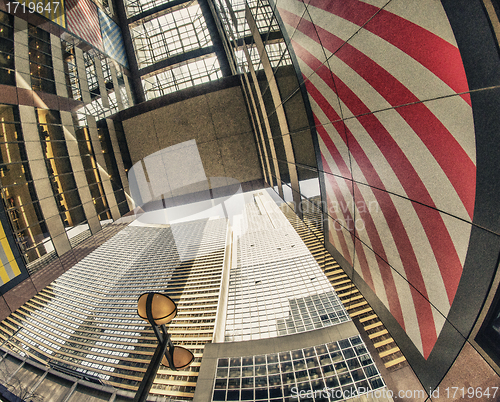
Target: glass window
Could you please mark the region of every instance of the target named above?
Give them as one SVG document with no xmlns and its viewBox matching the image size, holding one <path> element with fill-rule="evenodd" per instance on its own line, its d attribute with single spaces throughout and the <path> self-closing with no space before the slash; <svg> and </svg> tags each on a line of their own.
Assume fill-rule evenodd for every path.
<svg viewBox="0 0 500 402">
<path fill-rule="evenodd" d="M 197 2 L 188 2 L 186 7 L 170 9 L 164 14 L 151 19 L 145 19 L 138 25 L 134 26 L 132 25 L 130 30 L 136 53 L 138 62 L 140 68 L 146 67 L 164 59 L 196 49 L 212 45 L 209 31 L 204 19 L 201 9 Z"/>
<path fill-rule="evenodd" d="M 82 100 L 78 72 L 76 62 L 75 52 L 74 45 L 61 39 L 62 56 L 68 94 L 75 100 Z"/>
<path fill-rule="evenodd" d="M 32 273 L 43 265 L 38 263 L 38 268 L 29 265 L 35 261 L 43 258 L 48 262 L 55 254 L 44 220 L 33 183 L 25 149 L 17 106 L 5 105 L 0 105 L 0 174 L 1 194 L 17 245 L 28 266 L 28 271 Z"/>
<path fill-rule="evenodd" d="M 266 375 L 266 365 L 257 365 L 257 362 L 266 362 L 266 356 L 250 356 L 242 357 L 243 365 L 241 379 L 237 377 L 239 366 L 227 381 L 227 359 L 222 358 L 218 360 L 212 400 L 217 400 L 219 393 L 227 395 L 231 392 L 241 392 L 242 400 L 252 400 L 274 398 L 290 397 L 294 393 L 301 390 L 305 391 L 316 390 L 323 394 L 325 386 L 329 388 L 329 392 L 334 392 L 336 387 L 346 386 L 342 389 L 352 388 L 352 395 L 356 391 L 357 396 L 369 393 L 385 385 L 376 367 L 371 365 L 363 371 L 357 358 L 352 359 L 347 362 L 343 359 L 337 364 L 338 371 L 331 365 L 320 367 L 320 353 L 327 353 L 327 345 L 319 345 L 314 348 L 301 349 L 292 351 L 293 364 L 298 366 L 292 372 L 291 363 L 285 361 L 290 358 L 290 352 L 279 352 L 280 361 L 286 360 L 279 365 L 271 362 L 278 361 L 278 354 L 267 354 L 267 369 L 268 375 Z M 340 341 L 350 346 L 349 341 L 353 344 L 364 346 L 363 340 L 358 336 Z M 246 370 L 252 371 L 255 367 L 257 377 L 245 377 Z M 250 366 L 254 357 L 256 366 Z M 365 373 L 370 377 L 368 383 Z M 256 388 L 254 397 L 252 388 Z"/>
<path fill-rule="evenodd" d="M 175 91 L 190 87 L 217 79 L 222 77 L 219 62 L 216 56 L 213 55 L 205 58 L 191 60 L 187 62 L 176 65 L 166 70 L 159 72 L 155 72 L 153 76 L 143 77 L 142 82 L 147 100 L 153 99 Z"/>
<path fill-rule="evenodd" d="M 56 93 L 52 63 L 50 40 L 50 34 L 47 32 L 33 25 L 29 25 L 28 32 L 28 42 L 30 62 L 31 85 L 33 90 L 55 94 Z"/>
<path fill-rule="evenodd" d="M 0 11 L 0 84 L 16 86 L 15 78 L 14 51 L 14 40 L 13 19 L 13 15 Z"/>
</svg>

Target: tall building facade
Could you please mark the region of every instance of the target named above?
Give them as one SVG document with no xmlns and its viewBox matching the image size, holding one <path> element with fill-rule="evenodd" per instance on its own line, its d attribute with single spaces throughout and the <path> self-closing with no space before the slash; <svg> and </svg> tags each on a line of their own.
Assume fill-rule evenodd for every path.
<svg viewBox="0 0 500 402">
<path fill-rule="evenodd" d="M 377 396 L 385 401 L 387 388 L 373 360 L 350 317 L 326 276 L 302 240 L 266 190 L 253 192 L 253 200 L 245 205 L 241 219 L 235 221 L 233 227 L 233 243 L 236 253 L 229 279 L 224 342 L 207 345 L 199 375 L 195 401 L 207 400 L 212 392 L 212 401 L 294 401 L 307 399 L 322 400 L 341 400 Z"/>
<path fill-rule="evenodd" d="M 2 190 L 0 269 L 0 317 L 6 318 L 121 229 L 108 224 L 142 204 L 134 201 L 128 177 L 131 169 L 145 173 L 140 180 L 156 204 L 168 207 L 230 193 L 228 177 L 240 182 L 245 190 L 256 189 L 263 180 L 303 219 L 329 251 L 363 300 L 345 306 L 357 324 L 374 314 L 397 345 L 387 349 L 403 354 L 426 397 L 431 389 L 463 383 L 463 372 L 482 388 L 497 382 L 500 371 L 499 293 L 498 158 L 496 135 L 500 126 L 498 113 L 500 10 L 496 0 L 423 1 L 417 6 L 402 0 L 372 1 L 176 1 L 60 1 L 58 6 L 43 0 L 44 9 L 0 1 L 0 119 L 0 179 Z M 188 179 L 182 175 L 170 176 L 168 187 L 157 189 L 154 159 L 167 147 L 180 171 L 192 172 L 181 143 L 195 143 L 198 157 L 192 166 L 203 167 L 203 175 Z M 296 314 L 282 319 L 287 332 L 318 317 L 301 315 L 299 299 L 315 304 L 314 294 L 297 295 Z M 272 314 L 267 315 L 250 330 L 250 343 Z M 240 266 L 240 274 L 248 283 L 249 264 Z M 230 318 L 236 327 L 238 306 Z M 237 352 L 227 350 L 227 357 L 237 357 Z"/>
<path fill-rule="evenodd" d="M 237 265 L 231 270 L 230 277 L 225 340 L 230 342 L 263 339 L 309 331 L 348 321 L 348 315 L 324 274 L 303 242 L 275 203 L 266 192 L 262 191 L 254 196 L 255 202 L 246 205 L 244 225 L 245 229 L 237 241 Z"/>
</svg>

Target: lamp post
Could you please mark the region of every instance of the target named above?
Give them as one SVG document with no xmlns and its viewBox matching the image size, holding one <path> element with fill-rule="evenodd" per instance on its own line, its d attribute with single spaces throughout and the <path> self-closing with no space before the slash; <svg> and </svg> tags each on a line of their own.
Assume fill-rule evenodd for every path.
<svg viewBox="0 0 500 402">
<path fill-rule="evenodd" d="M 177 316 L 177 307 L 175 302 L 165 294 L 152 292 L 142 294 L 138 300 L 137 314 L 151 325 L 159 343 L 152 358 L 134 399 L 134 402 L 142 402 L 146 400 L 161 362 L 173 371 L 185 368 L 191 364 L 194 359 L 193 353 L 187 349 L 179 346 L 174 346 L 168 333 L 165 324 L 169 322 Z"/>
</svg>

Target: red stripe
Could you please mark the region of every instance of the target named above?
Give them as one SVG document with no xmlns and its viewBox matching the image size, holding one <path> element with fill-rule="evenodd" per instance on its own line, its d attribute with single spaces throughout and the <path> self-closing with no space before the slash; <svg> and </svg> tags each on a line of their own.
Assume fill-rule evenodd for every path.
<svg viewBox="0 0 500 402">
<path fill-rule="evenodd" d="M 374 190 L 374 194 L 378 201 L 394 239 L 409 283 L 417 287 L 424 297 L 428 299 L 427 293 L 421 272 L 412 246 L 403 223 L 388 193 L 383 191 Z M 380 189 L 384 190 L 384 186 L 373 166 L 359 144 L 351 134 L 349 138 L 349 148 L 371 185 Z M 414 291 L 414 304 L 417 311 L 417 316 L 422 339 L 433 339 L 437 336 L 431 309 L 430 303 L 419 303 L 418 292 Z M 384 128 L 373 115 L 362 116 L 371 124 L 378 123 L 377 130 L 385 132 Z M 316 70 L 319 76 L 327 75 L 330 71 L 324 65 Z M 318 91 L 314 91 L 311 82 L 308 87 L 309 94 L 314 98 L 322 95 Z M 299 45 L 291 41 L 298 56 L 307 51 Z M 342 99 L 349 108 L 351 102 L 361 102 L 353 93 L 351 99 Z M 323 111 L 331 117 L 337 114 L 329 104 L 328 109 Z M 424 345 L 424 352 L 428 355 L 434 345 L 434 343 Z M 378 236 L 377 228 L 367 229 L 371 241 L 370 231 L 374 231 L 373 235 Z M 439 232 L 439 236 L 449 236 L 445 228 Z M 397 160 L 401 158 L 397 151 L 397 147 L 390 143 L 390 147 L 395 148 Z M 334 76 L 335 83 L 345 85 Z M 319 99 L 317 103 L 327 105 L 327 103 Z M 393 138 L 388 136 L 387 142 L 394 142 Z M 367 129 L 368 133 L 373 137 L 372 130 Z M 427 214 L 423 217 L 419 215 L 421 220 L 431 214 Z M 417 186 L 420 181 L 418 177 L 416 182 Z M 450 248 L 454 250 L 452 243 Z M 402 158 L 406 159 L 403 153 Z M 440 216 L 436 217 L 441 220 Z"/>
<path fill-rule="evenodd" d="M 438 36 L 416 24 L 388 11 L 357 0 L 311 0 L 310 5 L 329 12 L 360 26 L 366 23 L 363 28 L 382 38 L 413 58 L 438 77 L 457 93 L 469 92 L 467 80 L 460 53 L 457 47 Z M 461 95 L 471 105 L 470 94 Z M 376 13 L 376 17 L 369 20 Z"/>
<path fill-rule="evenodd" d="M 330 187 L 333 191 L 335 195 L 337 201 L 340 205 L 341 212 L 343 217 L 344 221 L 338 217 L 333 208 L 331 203 L 328 204 L 329 212 L 328 210 L 328 215 L 332 217 L 339 225 L 342 230 L 342 236 L 338 236 L 344 241 L 346 240 L 341 238 L 343 238 L 343 229 L 349 231 L 349 235 L 352 237 L 352 233 L 346 228 L 345 221 L 354 221 L 348 207 L 350 205 L 345 200 L 344 196 L 338 184 L 335 176 L 331 174 L 327 161 L 323 159 L 324 165 L 324 170 L 330 174 L 325 175 L 330 183 Z M 342 249 L 348 253 L 343 256 L 349 256 L 350 261 L 348 261 L 352 266 L 353 261 L 347 244 L 342 244 Z"/>
<path fill-rule="evenodd" d="M 470 217 L 473 216 L 475 197 L 475 184 L 476 168 L 473 162 L 454 137 L 423 103 L 418 103 L 407 107 L 400 107 L 394 108 L 410 126 L 426 146 L 441 167 L 460 198 Z M 316 26 L 325 47 L 332 52 L 344 45 L 335 55 L 361 76 L 382 96 L 393 106 L 397 106 L 405 104 L 419 102 L 419 99 L 384 69 L 358 50 L 322 28 Z M 353 114 L 363 114 L 372 112 L 363 104 L 359 109 L 350 109 Z M 410 198 L 429 204 L 425 199 L 418 198 L 421 194 L 408 194 Z M 281 17 L 286 21 L 291 14 L 284 11 Z M 302 30 L 305 25 L 313 23 L 306 21 L 297 28 Z M 343 96 L 339 87 L 337 92 L 342 99 Z M 309 60 L 310 56 L 308 51 L 304 60 Z M 349 88 L 347 93 L 352 93 Z"/>
<path fill-rule="evenodd" d="M 401 308 L 391 272 L 386 270 L 384 266 L 380 266 L 380 270 L 386 289 L 386 293 L 390 306 L 391 311 L 404 328 L 404 323 Z M 324 143 L 337 166 L 341 174 L 345 177 L 350 177 L 350 170 L 329 135 L 319 121 L 315 115 L 317 127 L 316 128 Z M 331 107 L 323 96 L 311 82 L 307 80 L 306 85 L 309 94 L 312 96 L 316 103 L 324 105 L 322 109 L 333 122 L 333 124 L 339 134 L 343 129 L 348 134 L 352 135 L 342 122 L 339 121 L 340 118 L 333 108 Z M 368 214 L 362 218 L 367 228 L 367 233 L 373 248 L 377 250 L 386 261 L 387 259 L 383 245 L 371 215 Z M 367 205 L 358 188 L 356 183 L 354 183 L 357 194 L 354 199 Z M 374 291 L 373 282 L 369 268 L 367 271 L 363 270 L 363 275 L 370 279 L 367 282 Z M 340 136 L 347 145 L 347 140 L 345 136 Z M 326 171 L 331 174 L 331 171 Z"/>
<path fill-rule="evenodd" d="M 370 134 L 394 170 L 410 199 L 418 200 L 435 209 L 434 203 L 426 188 L 403 152 L 382 124 L 372 115 L 370 111 L 354 93 L 325 66 L 316 60 L 315 64 L 309 65 L 326 81 L 330 80 L 329 74 L 333 74 L 337 86 L 333 89 L 355 115 L 361 115 L 358 120 Z M 440 241 L 430 243 L 435 255 L 442 274 L 450 304 L 452 303 L 462 272 L 462 266 L 454 248 L 453 243 L 438 211 L 432 209 L 424 210 L 416 208 L 418 214 L 429 239 L 436 234 L 435 230 L 439 228 Z M 374 77 L 382 75 L 393 78 L 385 71 L 361 53 L 354 49 L 356 57 L 353 63 L 358 64 L 360 69 L 372 68 Z M 445 148 L 444 156 L 451 167 L 459 172 L 467 169 L 462 168 L 464 150 L 460 147 L 451 151 Z M 424 105 L 420 104 L 418 110 L 424 113 L 419 118 L 425 120 L 430 115 L 442 126 L 438 120 L 432 115 Z M 474 189 L 470 189 L 470 183 L 464 183 L 472 179 L 465 174 L 460 184 L 464 187 L 469 187 L 469 192 L 474 199 Z M 308 61 L 313 56 L 305 50 L 298 50 L 298 54 L 302 59 L 302 53 Z M 425 127 L 429 137 L 440 137 L 431 131 L 437 127 Z M 403 118 L 412 112 L 404 112 L 402 108 L 396 108 Z M 430 121 L 417 121 L 420 128 L 429 125 Z M 443 147 L 444 138 L 436 138 L 436 143 Z M 475 175 L 475 167 L 467 156 L 465 160 L 471 162 Z M 298 49 L 300 45 L 293 41 L 294 47 Z M 379 85 L 384 88 L 382 80 Z M 415 121 L 418 118 L 413 114 Z M 343 53 L 342 49 L 337 54 Z M 388 89 L 381 88 L 384 92 Z M 369 171 L 366 178 L 370 177 Z M 439 127 L 435 131 L 439 132 Z"/>
<path fill-rule="evenodd" d="M 361 250 L 367 249 L 367 253 L 372 253 L 375 257 L 378 266 L 381 273 L 383 283 L 385 284 L 388 276 L 390 277 L 391 285 L 394 289 L 394 292 L 386 293 L 386 296 L 390 305 L 396 301 L 398 305 L 399 311 L 395 312 L 390 308 L 390 312 L 398 322 L 402 328 L 406 331 L 406 326 L 400 304 L 399 295 L 397 292 L 397 290 L 392 272 L 391 266 L 382 258 L 362 242 L 358 241 L 356 245 L 356 249 L 359 254 L 360 249 Z M 417 310 L 417 305 L 414 304 L 415 310 L 420 311 L 423 309 L 419 305 Z M 419 328 L 420 332 L 423 330 L 419 321 Z M 414 298 L 411 299 L 414 301 Z"/>
<path fill-rule="evenodd" d="M 81 0 L 77 2 L 73 0 L 67 0 L 67 19 L 68 29 L 72 31 L 89 43 L 103 50 L 102 40 L 98 16 L 96 6 L 85 0 Z"/>
<path fill-rule="evenodd" d="M 409 285 L 416 311 L 421 312 L 417 314 L 417 320 L 419 324 L 424 358 L 427 359 L 429 356 L 437 340 L 437 336 L 436 329 L 434 325 L 434 318 L 432 312 L 432 307 L 428 300 L 421 295 L 410 282 Z M 420 315 L 423 311 L 425 315 Z"/>
</svg>

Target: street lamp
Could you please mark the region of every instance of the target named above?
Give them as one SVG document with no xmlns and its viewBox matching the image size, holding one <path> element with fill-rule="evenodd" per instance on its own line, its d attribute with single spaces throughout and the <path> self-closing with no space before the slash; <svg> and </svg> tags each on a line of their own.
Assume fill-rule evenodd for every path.
<svg viewBox="0 0 500 402">
<path fill-rule="evenodd" d="M 194 359 L 193 353 L 187 349 L 179 346 L 174 346 L 168 333 L 165 324 L 169 322 L 177 316 L 177 306 L 175 302 L 165 294 L 152 292 L 143 294 L 139 297 L 137 311 L 138 315 L 149 323 L 152 327 L 159 343 L 152 358 L 134 399 L 134 402 L 141 402 L 146 401 L 148 395 L 161 362 L 170 369 L 175 370 L 182 369 L 190 365 Z"/>
</svg>

